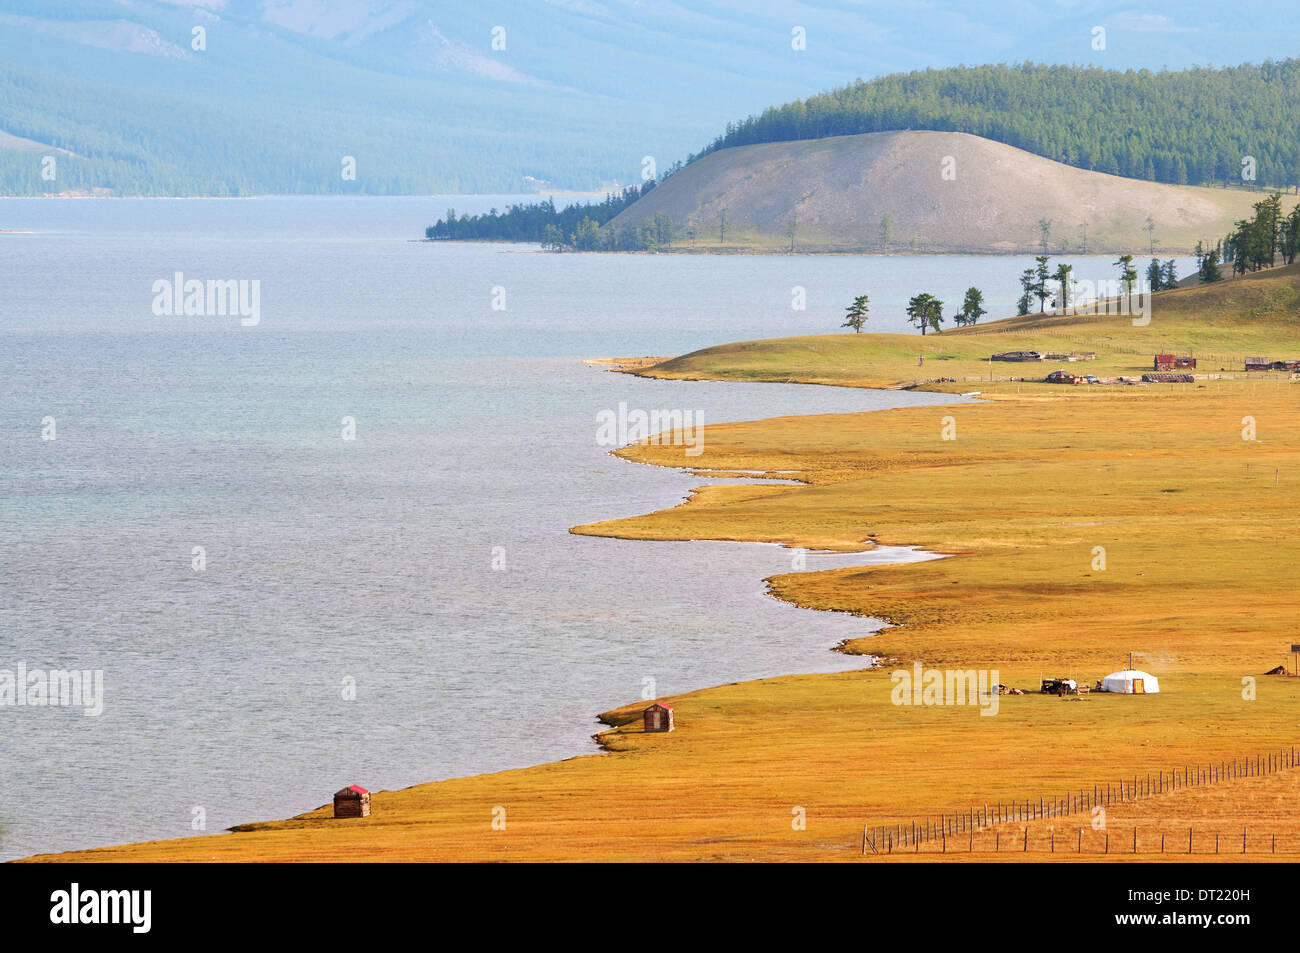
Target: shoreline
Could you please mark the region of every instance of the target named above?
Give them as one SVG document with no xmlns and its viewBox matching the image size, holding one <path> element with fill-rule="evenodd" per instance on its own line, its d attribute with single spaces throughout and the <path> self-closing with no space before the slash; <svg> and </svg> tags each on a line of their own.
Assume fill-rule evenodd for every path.
<svg viewBox="0 0 1300 953">
<path fill-rule="evenodd" d="M 593 713 L 594 722 L 605 727 L 590 737 L 597 751 L 580 751 L 560 760 L 533 762 L 519 767 L 413 783 L 403 788 L 373 792 L 383 794 L 554 766 L 597 755 L 617 754 L 624 750 L 605 736 L 629 724 L 631 719 L 621 714 L 629 705 L 625 703 Z M 68 855 L 91 855 L 125 849 L 144 844 L 193 841 L 266 829 L 266 825 L 289 824 L 330 809 L 329 803 L 286 818 L 241 822 L 221 831 L 200 833 L 157 841 L 135 841 L 36 854 L 11 859 L 5 863 L 54 862 Z M 845 558 L 892 550 L 901 557 L 897 561 L 853 563 L 849 566 L 900 566 L 946 558 L 948 554 L 933 553 L 911 544 L 889 544 L 868 538 L 852 549 L 807 549 L 806 556 L 837 556 Z M 879 633 L 897 626 L 891 619 L 851 614 L 880 624 L 865 636 L 842 639 L 824 649 L 853 660 L 856 666 L 841 671 L 867 671 L 877 667 L 881 657 L 851 647 L 857 639 L 874 637 Z M 686 476 L 710 480 L 748 480 L 748 483 L 730 483 L 726 486 L 759 486 L 804 485 L 781 476 L 766 478 L 761 474 L 697 473 L 689 467 L 666 467 L 658 463 L 649 465 L 679 470 Z M 662 357 L 580 359 L 583 364 L 618 373 L 636 373 L 636 369 L 667 359 Z M 728 684 L 754 684 L 776 678 L 811 677 L 842 672 L 781 672 L 735 682 L 706 685 L 657 699 L 666 701 L 714 690 Z M 761 579 L 760 595 L 799 608 L 807 608 L 782 597 L 773 590 L 770 577 Z M 684 504 L 701 489 L 721 484 L 712 483 L 693 486 L 676 506 Z M 775 541 L 735 541 L 750 544 L 793 549 Z M 622 458 L 617 448 L 607 452 L 629 464 L 644 462 Z M 677 542 L 728 542 L 701 538 L 673 540 Z M 804 383 L 813 386 L 841 386 L 791 380 L 787 383 Z M 700 378 L 727 384 L 727 378 Z M 649 701 L 631 703 L 638 711 Z M 635 542 L 632 536 L 610 536 Z M 808 572 L 829 571 L 809 567 Z M 579 527 L 569 527 L 570 534 Z M 873 410 L 855 413 L 877 413 Z"/>
<path fill-rule="evenodd" d="M 645 700 L 602 712 L 600 740 L 617 758 L 586 757 L 379 793 L 369 824 L 331 821 L 325 808 L 281 822 L 241 826 L 242 837 L 214 842 L 189 837 L 29 860 L 211 860 L 431 859 L 632 860 L 850 859 L 864 825 L 1023 797 L 1294 743 L 1295 680 L 1260 680 L 1258 700 L 1243 705 L 1242 679 L 1270 669 L 1300 603 L 1286 567 L 1300 561 L 1294 472 L 1300 471 L 1300 410 L 1284 385 L 1222 380 L 1182 389 L 1109 391 L 1026 384 L 1025 395 L 959 404 L 710 425 L 703 457 L 686 458 L 683 446 L 635 444 L 613 452 L 624 459 L 679 469 L 794 474 L 800 485 L 719 485 L 657 512 L 573 527 L 582 534 L 646 540 L 710 539 L 861 551 L 864 538 L 886 545 L 902 539 L 949 559 L 780 574 L 767 578 L 768 593 L 786 603 L 884 619 L 887 626 L 835 649 L 951 669 L 986 669 L 1027 694 L 1003 699 L 997 719 L 959 708 L 899 708 L 881 667 L 818 675 L 762 678 L 668 696 L 677 710 L 677 733 L 645 734 L 636 723 Z M 818 338 L 815 383 L 885 380 L 914 360 L 914 341 L 895 356 L 890 334 Z M 652 376 L 672 377 L 715 369 L 714 379 L 753 379 L 771 352 L 784 377 L 810 375 L 793 367 L 802 338 L 709 348 Z M 1160 696 L 1064 699 L 1036 693 L 1039 678 L 1066 673 L 1087 683 L 1116 667 L 1127 650 L 1162 679 Z M 1264 829 L 1277 820 L 1239 790 L 1227 789 L 1212 802 L 1224 822 Z M 1189 289 L 1166 293 L 1161 334 L 1178 333 L 1177 301 L 1199 321 L 1204 295 Z M 486 810 L 496 803 L 523 817 L 510 835 L 489 832 Z M 1235 421 L 1256 414 L 1270 439 L 1245 444 Z M 1300 335 L 1286 323 L 1270 326 L 1279 347 L 1300 346 Z M 1272 289 L 1295 274 L 1243 281 L 1241 293 Z M 790 804 L 807 806 L 811 834 L 789 827 Z M 957 419 L 961 440 L 940 439 L 941 414 Z M 1271 608 L 1238 621 L 1231 608 L 1245 602 Z M 1145 339 L 1122 324 L 1121 348 Z M 1213 546 L 1190 546 L 1186 535 L 1217 540 Z M 1132 362 L 1120 349 L 1098 361 Z M 970 346 L 999 350 L 997 338 Z M 1110 563 L 1095 566 L 1100 543 Z"/>
</svg>

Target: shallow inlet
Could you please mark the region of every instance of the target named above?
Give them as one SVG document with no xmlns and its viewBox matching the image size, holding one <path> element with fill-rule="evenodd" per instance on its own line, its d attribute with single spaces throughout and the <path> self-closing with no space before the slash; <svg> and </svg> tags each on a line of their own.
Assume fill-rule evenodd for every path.
<svg viewBox="0 0 1300 953">
<path fill-rule="evenodd" d="M 952 397 L 792 385 L 659 382 L 606 373 L 579 363 L 590 353 L 678 353 L 720 341 L 807 330 L 818 320 L 805 313 L 758 317 L 752 262 L 519 255 L 491 246 L 435 247 L 379 237 L 383 224 L 329 226 L 329 200 L 174 203 L 41 200 L 35 207 L 58 227 L 28 236 L 0 276 L 0 374 L 11 390 L 0 406 L 0 458 L 6 462 L 6 520 L 0 521 L 0 575 L 5 589 L 3 666 L 34 665 L 104 671 L 104 714 L 27 707 L 5 713 L 2 856 L 194 834 L 195 808 L 203 808 L 207 831 L 314 809 L 347 782 L 379 790 L 590 753 L 596 713 L 640 697 L 647 677 L 662 696 L 734 680 L 858 667 L 865 661 L 829 649 L 872 630 L 872 620 L 795 608 L 765 594 L 762 579 L 791 570 L 791 550 L 743 543 L 643 543 L 572 536 L 569 526 L 673 506 L 705 480 L 685 472 L 625 464 L 597 443 L 595 414 L 625 401 L 632 407 L 703 410 L 706 422 L 954 402 Z M 150 312 L 150 281 L 173 274 L 178 258 L 195 277 L 261 277 L 262 324 L 249 330 L 207 319 L 159 319 Z M 33 260 L 61 275 L 57 301 L 25 279 Z M 491 312 L 481 291 L 501 282 L 512 289 L 510 312 Z M 879 553 L 808 555 L 808 568 L 883 558 Z M 858 282 L 862 262 L 796 263 Z M 58 441 L 28 439 L 44 414 L 58 419 Z M 355 418 L 357 440 L 340 439 L 342 416 Z M 346 203 L 391 212 L 400 202 Z M 194 546 L 205 548 L 205 569 L 192 568 Z"/>
</svg>

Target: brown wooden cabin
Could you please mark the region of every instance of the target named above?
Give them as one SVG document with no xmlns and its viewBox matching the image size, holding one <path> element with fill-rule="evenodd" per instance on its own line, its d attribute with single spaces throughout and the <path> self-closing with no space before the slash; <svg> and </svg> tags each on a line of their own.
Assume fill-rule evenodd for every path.
<svg viewBox="0 0 1300 953">
<path fill-rule="evenodd" d="M 350 785 L 337 792 L 334 796 L 334 818 L 353 818 L 366 817 L 370 815 L 370 792 L 366 789 L 356 785 Z"/>
<path fill-rule="evenodd" d="M 1267 358 L 1261 357 L 1248 357 L 1245 361 L 1245 369 L 1247 372 L 1254 371 L 1268 371 L 1270 368 L 1270 362 Z"/>
<path fill-rule="evenodd" d="M 1172 371 L 1184 369 L 1195 369 L 1197 365 L 1196 357 L 1187 356 L 1179 356 L 1171 354 L 1158 354 L 1154 356 L 1153 371 Z"/>
<path fill-rule="evenodd" d="M 672 706 L 661 702 L 656 702 L 644 710 L 643 715 L 645 732 L 661 732 L 674 730 L 674 712 Z"/>
</svg>

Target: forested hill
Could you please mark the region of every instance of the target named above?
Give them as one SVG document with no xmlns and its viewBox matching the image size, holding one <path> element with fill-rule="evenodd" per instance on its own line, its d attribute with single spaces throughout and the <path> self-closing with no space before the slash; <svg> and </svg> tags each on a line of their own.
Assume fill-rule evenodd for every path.
<svg viewBox="0 0 1300 953">
<path fill-rule="evenodd" d="M 1243 158 L 1254 158 L 1255 183 L 1282 187 L 1300 182 L 1300 58 L 1218 69 L 1206 68 L 1156 72 L 1026 64 L 947 68 L 889 75 L 769 109 L 730 126 L 702 154 L 734 146 L 885 131 L 929 130 L 971 133 L 1083 169 L 1175 184 L 1211 184 L 1242 180 Z"/>
</svg>

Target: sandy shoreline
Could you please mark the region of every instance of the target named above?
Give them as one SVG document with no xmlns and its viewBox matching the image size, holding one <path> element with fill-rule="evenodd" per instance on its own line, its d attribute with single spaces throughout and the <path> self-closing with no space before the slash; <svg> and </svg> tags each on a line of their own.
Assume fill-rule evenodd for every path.
<svg viewBox="0 0 1300 953">
<path fill-rule="evenodd" d="M 772 595 L 793 604 L 890 620 L 896 625 L 842 648 L 943 669 L 993 670 L 999 681 L 1031 692 L 1002 700 L 995 718 L 961 706 L 901 708 L 891 698 L 891 673 L 877 669 L 731 683 L 672 697 L 678 730 L 657 736 L 639 730 L 640 700 L 602 714 L 601 742 L 611 753 L 379 793 L 367 822 L 332 821 L 322 809 L 285 821 L 245 826 L 238 837 L 189 838 L 38 858 L 50 860 L 856 860 L 863 826 L 1069 790 L 1189 764 L 1224 761 L 1293 744 L 1300 679 L 1259 679 L 1258 694 L 1243 702 L 1243 678 L 1270 670 L 1290 643 L 1300 602 L 1289 568 L 1300 560 L 1300 408 L 1286 383 L 1215 380 L 1181 390 L 1026 387 L 993 401 L 712 425 L 702 457 L 687 458 L 679 445 L 634 445 L 615 452 L 625 459 L 688 470 L 796 474 L 799 484 L 714 486 L 662 511 L 573 528 L 577 532 L 634 539 L 716 539 L 829 549 L 904 542 L 952 557 L 907 564 L 786 573 L 767 579 Z M 865 335 L 821 337 L 807 360 L 799 338 L 703 352 L 654 372 L 753 380 L 770 371 L 823 383 L 887 381 L 915 365 L 915 341 Z M 1175 797 L 1143 809 L 1142 826 L 1242 827 L 1296 838 L 1286 813 L 1258 789 L 1240 784 L 1195 803 Z M 1207 326 L 1202 292 L 1169 292 L 1158 333 L 1223 348 L 1272 336 L 1260 352 L 1300 349 L 1294 323 Z M 1161 695 L 1065 700 L 1032 692 L 1043 675 L 1069 674 L 1087 682 L 1118 667 L 1128 650 L 1161 679 Z M 1257 291 L 1268 301 L 1300 282 L 1300 268 L 1229 288 L 1234 300 Z M 983 329 L 979 339 L 953 334 L 925 343 L 957 355 L 1006 348 Z M 1134 342 L 1155 333 L 1117 324 L 1116 346 L 1097 361 L 1128 369 Z M 1256 418 L 1268 440 L 1244 441 L 1239 420 Z M 510 812 L 508 832 L 489 825 L 494 804 Z M 1242 604 L 1269 608 L 1239 617 Z"/>
</svg>

